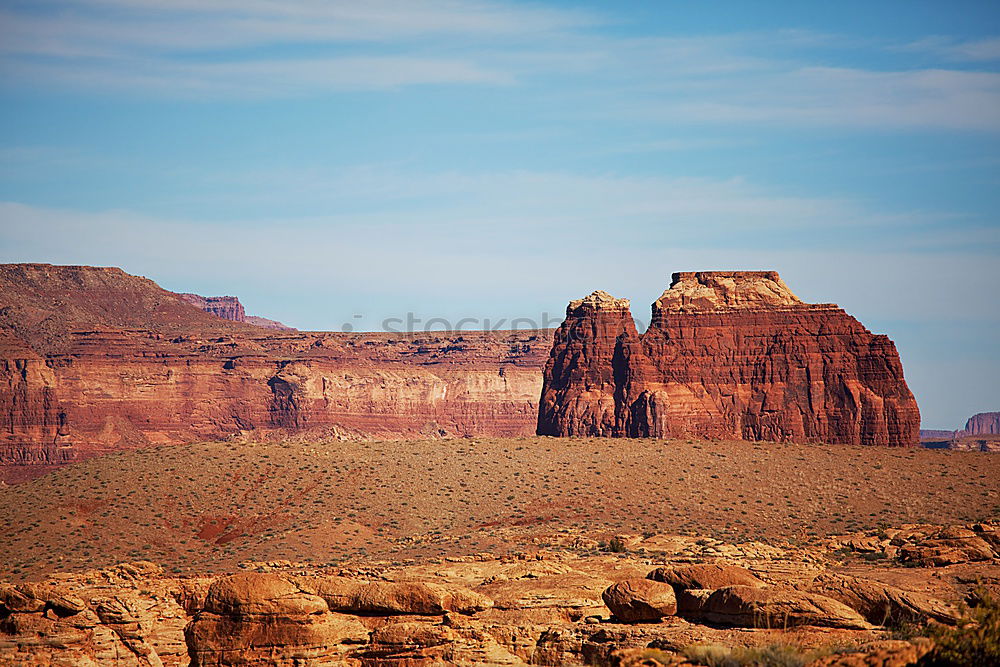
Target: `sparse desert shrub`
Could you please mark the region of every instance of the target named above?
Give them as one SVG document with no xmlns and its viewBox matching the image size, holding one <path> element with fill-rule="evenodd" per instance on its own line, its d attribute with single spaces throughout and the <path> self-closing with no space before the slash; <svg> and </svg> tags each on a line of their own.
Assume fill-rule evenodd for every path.
<svg viewBox="0 0 1000 667">
<path fill-rule="evenodd" d="M 947 667 L 965 665 L 1000 665 L 1000 600 L 982 588 L 974 592 L 978 602 L 977 606 L 968 611 L 961 622 L 954 627 L 944 626 L 933 626 L 928 628 L 926 633 L 935 643 L 934 649 L 918 663 L 922 667 Z"/>
<path fill-rule="evenodd" d="M 623 553 L 627 552 L 627 546 L 624 540 L 618 537 L 613 537 L 607 544 L 606 550 L 612 553 Z"/>
<path fill-rule="evenodd" d="M 776 643 L 760 647 L 729 647 L 717 644 L 697 644 L 684 649 L 684 656 L 691 662 L 708 667 L 801 667 L 819 658 L 839 652 L 845 648 L 833 646 L 819 649 L 806 649 L 798 645 Z"/>
</svg>

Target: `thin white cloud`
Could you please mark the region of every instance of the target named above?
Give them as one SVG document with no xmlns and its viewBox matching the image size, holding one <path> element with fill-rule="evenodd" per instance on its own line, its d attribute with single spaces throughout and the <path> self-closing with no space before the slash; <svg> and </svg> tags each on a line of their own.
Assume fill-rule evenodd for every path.
<svg viewBox="0 0 1000 667">
<path fill-rule="evenodd" d="M 836 301 L 862 319 L 930 321 L 998 320 L 1000 300 L 994 288 L 996 256 L 938 249 L 935 253 L 907 250 L 904 242 L 879 246 L 858 242 L 857 230 L 841 230 L 849 242 L 819 248 L 789 241 L 786 228 L 763 228 L 759 223 L 768 216 L 788 213 L 788 203 L 779 199 L 766 206 L 760 202 L 749 212 L 694 226 L 664 220 L 663 229 L 645 229 L 629 217 L 609 217 L 609 209 L 597 210 L 591 218 L 562 219 L 543 214 L 530 221 L 496 215 L 461 221 L 463 214 L 439 213 L 436 229 L 433 216 L 370 215 L 278 220 L 253 224 L 225 224 L 157 218 L 126 211 L 86 212 L 39 207 L 10 202 L 0 203 L 0 261 L 48 261 L 53 263 L 111 265 L 181 283 L 191 275 L 269 289 L 277 282 L 295 286 L 303 299 L 321 301 L 330 288 L 363 304 L 392 294 L 386 301 L 397 310 L 417 300 L 425 307 L 480 312 L 486 303 L 508 312 L 542 303 L 559 311 L 566 301 L 598 287 L 633 299 L 638 317 L 667 284 L 672 270 L 770 268 L 780 270 L 803 299 L 816 302 Z M 764 244 L 719 246 L 716 234 L 727 235 L 742 228 L 769 240 Z M 728 213 L 740 206 L 724 183 L 716 189 L 720 212 Z M 814 211 L 808 225 L 829 220 Z M 309 325 L 333 327 L 334 322 L 313 322 Z"/>
<path fill-rule="evenodd" d="M 585 12 L 479 0 L 290 0 L 272 2 L 268 0 L 193 2 L 186 0 L 171 2 L 138 0 L 90 0 L 65 2 L 37 1 L 30 12 L 0 12 L 0 21 L 5 37 L 0 50 L 7 52 L 48 53 L 105 53 L 132 50 L 217 50 L 221 48 L 317 42 L 357 43 L 449 36 L 473 39 L 494 36 L 521 36 L 573 28 L 593 23 L 596 19 Z"/>
<path fill-rule="evenodd" d="M 982 63 L 994 61 L 1000 61 L 1000 37 L 994 37 L 971 40 L 963 40 L 950 37 L 938 36 L 930 36 L 893 49 L 897 51 L 925 53 L 954 62 L 965 62 Z"/>
<path fill-rule="evenodd" d="M 804 124 L 837 126 L 842 125 L 905 129 L 928 127 L 974 130 L 999 130 L 1000 124 L 1000 74 L 941 70 L 877 72 L 843 68 L 813 68 L 757 77 L 752 87 L 745 85 L 724 90 L 714 100 L 683 103 L 674 108 L 676 114 L 689 118 L 701 118 L 706 120 Z"/>
<path fill-rule="evenodd" d="M 125 211 L 85 212 L 38 207 L 0 202 L 0 260 L 119 266 L 177 291 L 217 290 L 244 296 L 256 311 L 302 328 L 337 330 L 344 321 L 376 331 L 385 317 L 402 317 L 410 310 L 425 321 L 430 317 L 491 319 L 521 317 L 557 322 L 567 301 L 599 288 L 632 300 L 639 324 L 648 321 L 648 306 L 667 285 L 672 271 L 715 269 L 777 269 L 801 298 L 811 302 L 836 302 L 877 333 L 887 333 L 897 341 L 909 381 L 930 423 L 944 426 L 965 418 L 971 406 L 997 399 L 994 367 L 981 357 L 1000 318 L 1000 295 L 995 288 L 996 256 L 949 252 L 907 252 L 899 248 L 877 249 L 857 243 L 827 248 L 740 247 L 722 248 L 698 245 L 697 238 L 631 238 L 640 231 L 619 218 L 597 223 L 511 227 L 502 223 L 492 237 L 448 220 L 451 237 L 397 219 L 367 220 L 323 219 L 272 221 L 265 225 L 225 225 L 156 218 Z M 947 323 L 948 333 L 929 349 L 925 334 L 913 333 Z M 955 330 L 982 332 L 966 349 L 953 344 Z M 969 371 L 960 375 L 946 372 L 954 363 Z M 723 183 L 715 194 L 727 198 L 728 187 Z M 771 212 L 784 213 L 785 204 L 776 202 Z M 470 220 L 469 225 L 489 225 L 490 220 Z M 375 247 L 365 239 L 372 236 L 379 240 Z"/>
<path fill-rule="evenodd" d="M 934 230 L 957 219 L 945 212 L 886 212 L 870 210 L 861 203 L 844 199 L 795 196 L 767 190 L 737 177 L 725 180 L 522 171 L 486 172 L 416 172 L 389 165 L 364 165 L 348 169 L 298 168 L 199 174 L 200 192 L 192 193 L 185 206 L 194 209 L 238 201 L 244 210 L 279 210 L 285 201 L 309 201 L 314 210 L 330 211 L 321 216 L 228 223 L 173 222 L 124 212 L 82 213 L 8 203 L 0 207 L 0 246 L 21 250 L 21 257 L 33 257 L 52 239 L 75 239 L 72 229 L 113 227 L 164 230 L 176 225 L 179 230 L 163 234 L 164 242 L 132 249 L 136 254 L 164 252 L 176 239 L 201 238 L 197 248 L 185 248 L 185 256 L 211 245 L 197 229 L 220 234 L 220 243 L 261 244 L 247 256 L 280 250 L 257 234 L 272 235 L 275 227 L 291 230 L 285 250 L 307 264 L 293 270 L 304 272 L 336 261 L 342 267 L 365 274 L 363 258 L 372 255 L 371 235 L 378 235 L 378 255 L 401 262 L 417 250 L 456 265 L 485 260 L 484 249 L 496 256 L 522 256 L 538 261 L 564 245 L 596 254 L 616 247 L 627 252 L 666 247 L 779 247 L 808 249 L 819 242 L 830 249 L 861 244 L 870 248 L 925 249 L 932 246 Z M 109 239 L 67 240 L 67 248 L 73 251 L 117 249 L 127 257 L 127 245 L 112 234 Z M 330 249 L 319 242 L 303 248 L 300 238 L 338 238 Z M 308 259 L 312 251 L 321 253 L 313 262 Z M 436 278 L 428 276 L 426 286 L 430 289 Z M 969 244 L 985 240 L 969 237 Z"/>
<path fill-rule="evenodd" d="M 227 98 L 252 98 L 308 94 L 318 89 L 330 92 L 389 89 L 402 86 L 428 84 L 482 84 L 507 85 L 513 82 L 508 74 L 458 60 L 374 56 L 294 60 L 247 61 L 229 63 L 203 63 L 187 64 L 159 61 L 128 62 L 113 70 L 81 63 L 71 71 L 50 63 L 31 63 L 20 68 L 18 75 L 21 80 L 43 79 L 59 81 L 65 86 L 96 87 L 134 92 L 138 90 L 169 95 L 189 95 L 212 99 Z"/>
<path fill-rule="evenodd" d="M 367 2 L 312 0 L 221 2 L 130 0 L 48 2 L 0 13 L 0 80 L 8 86 L 42 86 L 215 99 L 318 96 L 353 90 L 392 89 L 421 84 L 520 85 L 564 110 L 562 120 L 590 115 L 659 123 L 785 124 L 915 130 L 925 128 L 1000 132 L 1000 73 L 926 66 L 926 59 L 913 61 L 920 66 L 883 71 L 854 67 L 818 66 L 811 49 L 835 47 L 850 39 L 795 30 L 688 37 L 628 37 L 600 30 L 607 16 L 519 3 L 478 0 L 374 0 Z M 900 51 L 936 55 L 944 65 L 961 59 L 989 64 L 1000 49 L 1000 38 L 961 41 L 935 38 Z"/>
</svg>

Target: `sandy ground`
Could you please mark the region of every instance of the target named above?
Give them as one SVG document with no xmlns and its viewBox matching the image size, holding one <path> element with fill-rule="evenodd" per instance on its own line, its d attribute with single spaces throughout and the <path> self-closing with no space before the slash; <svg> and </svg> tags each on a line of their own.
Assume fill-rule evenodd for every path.
<svg viewBox="0 0 1000 667">
<path fill-rule="evenodd" d="M 446 555 L 552 547 L 587 551 L 615 535 L 687 534 L 738 542 L 744 540 L 810 542 L 829 535 L 915 522 L 958 523 L 1000 518 L 1000 456 L 986 453 L 765 443 L 557 438 L 475 439 L 453 440 L 253 444 L 242 442 L 202 443 L 118 453 L 63 468 L 31 482 L 0 489 L 0 522 L 7 528 L 0 537 L 0 577 L 26 577 L 142 559 L 153 560 L 175 573 L 228 571 L 244 560 L 288 559 L 318 565 L 379 561 L 397 563 Z"/>
</svg>

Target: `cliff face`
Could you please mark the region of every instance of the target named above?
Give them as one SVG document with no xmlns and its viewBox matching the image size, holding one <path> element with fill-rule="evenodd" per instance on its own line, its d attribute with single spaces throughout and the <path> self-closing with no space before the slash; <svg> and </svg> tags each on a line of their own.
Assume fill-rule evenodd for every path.
<svg viewBox="0 0 1000 667">
<path fill-rule="evenodd" d="M 584 435 L 613 436 L 616 426 L 616 389 L 621 383 L 615 375 L 615 369 L 624 366 L 616 358 L 622 354 L 622 345 L 639 341 L 627 299 L 615 299 L 603 291 L 596 291 L 587 297 L 570 303 L 564 324 L 556 330 L 552 353 L 545 367 L 546 388 L 541 398 L 537 431 L 539 435 Z"/>
<path fill-rule="evenodd" d="M 968 419 L 964 428 L 958 435 L 989 435 L 1000 434 L 1000 412 L 987 412 L 976 414 Z"/>
<path fill-rule="evenodd" d="M 543 364 L 550 345 L 551 331 L 370 334 L 276 331 L 222 319 L 193 307 L 152 282 L 114 269 L 0 264 L 0 465 L 53 465 L 122 448 L 224 438 L 240 431 L 268 432 L 274 429 L 317 429 L 342 437 L 520 436 L 533 433 Z"/>
<path fill-rule="evenodd" d="M 227 320 L 238 322 L 246 322 L 246 317 L 244 308 L 237 297 L 233 296 L 204 297 L 196 294 L 186 293 L 177 293 L 181 299 L 202 310 Z"/>
<path fill-rule="evenodd" d="M 42 358 L 9 332 L 0 330 L 0 424 L 4 428 L 0 432 L 0 461 L 21 464 L 57 464 L 72 460 L 72 452 L 65 446 L 65 413 L 61 410 L 57 395 L 55 374 Z M 28 440 L 35 445 L 27 448 L 18 445 Z"/>
<path fill-rule="evenodd" d="M 616 349 L 611 364 L 598 363 L 599 370 L 613 384 L 602 387 L 602 395 L 615 395 L 615 423 L 596 429 L 585 419 L 570 424 L 551 418 L 583 403 L 594 405 L 592 385 L 579 380 L 588 376 L 590 357 L 570 354 L 568 323 L 579 329 L 606 316 L 579 312 L 571 303 L 566 323 L 557 331 L 545 377 L 537 432 L 543 435 L 606 434 L 622 437 L 678 437 L 686 435 L 744 439 L 908 446 L 918 443 L 919 413 L 914 398 L 906 385 L 896 348 L 886 336 L 874 335 L 834 304 L 805 304 L 788 289 L 775 272 L 703 272 L 674 274 L 671 287 L 653 304 L 651 326 L 641 337 L 627 333 L 628 325 L 619 325 L 624 333 L 604 342 Z"/>
</svg>

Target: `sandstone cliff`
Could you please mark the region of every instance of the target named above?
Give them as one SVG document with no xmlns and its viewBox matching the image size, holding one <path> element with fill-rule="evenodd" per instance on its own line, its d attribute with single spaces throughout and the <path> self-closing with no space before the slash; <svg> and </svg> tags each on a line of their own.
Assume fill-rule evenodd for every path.
<svg viewBox="0 0 1000 667">
<path fill-rule="evenodd" d="M 606 296 L 571 303 L 564 323 L 557 331 L 546 371 L 539 412 L 538 433 L 544 435 L 609 435 L 619 437 L 669 437 L 692 436 L 767 440 L 908 446 L 918 443 L 919 409 L 905 382 L 895 345 L 885 336 L 875 335 L 834 304 L 806 304 L 796 297 L 773 271 L 769 272 L 675 272 L 671 286 L 653 305 L 650 328 L 639 337 L 622 301 Z"/>
<path fill-rule="evenodd" d="M 976 414 L 968 419 L 964 428 L 956 434 L 957 436 L 972 435 L 996 435 L 1000 434 L 1000 412 L 987 412 Z"/>
<path fill-rule="evenodd" d="M 237 297 L 231 296 L 204 297 L 196 294 L 188 293 L 177 293 L 181 299 L 202 310 L 227 320 L 238 322 L 246 322 L 246 317 L 244 308 Z"/>
<path fill-rule="evenodd" d="M 518 436 L 532 434 L 541 384 L 541 368 L 549 346 L 549 331 L 400 334 L 353 334 L 270 330 L 220 318 L 194 307 L 154 283 L 114 268 L 0 265 L 0 438 L 0 464 L 35 465 L 57 464 L 121 448 L 223 438 L 242 431 L 266 432 L 275 429 L 327 429 L 345 437 L 463 436 L 470 435 Z"/>
<path fill-rule="evenodd" d="M 550 379 L 540 404 L 539 435 L 585 435 L 612 436 L 615 430 L 616 418 L 616 388 L 621 384 L 614 371 L 624 365 L 615 359 L 621 354 L 617 344 L 618 339 L 639 340 L 626 299 L 615 299 L 603 291 L 597 291 L 585 298 L 571 302 L 567 310 L 566 324 L 557 329 L 551 355 L 546 365 L 545 376 Z"/>
</svg>

